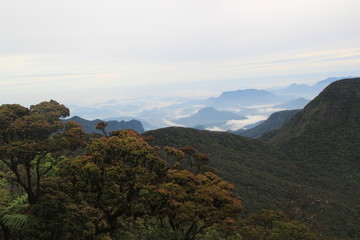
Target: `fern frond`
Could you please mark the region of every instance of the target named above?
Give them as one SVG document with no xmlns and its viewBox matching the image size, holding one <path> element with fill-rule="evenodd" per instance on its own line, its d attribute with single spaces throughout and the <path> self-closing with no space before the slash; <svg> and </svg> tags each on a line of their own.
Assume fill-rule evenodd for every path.
<svg viewBox="0 0 360 240">
<path fill-rule="evenodd" d="M 24 194 L 22 195 L 8 203 L 8 205 L 5 210 L 5 212 L 8 212 L 12 210 L 22 208 L 27 206 L 28 196 L 27 194 Z"/>
<path fill-rule="evenodd" d="M 4 215 L 0 217 L 0 223 L 1 221 L 3 225 L 12 230 L 14 230 L 25 227 L 28 222 L 29 218 L 29 215 L 21 214 L 7 214 L 9 215 Z"/>
</svg>

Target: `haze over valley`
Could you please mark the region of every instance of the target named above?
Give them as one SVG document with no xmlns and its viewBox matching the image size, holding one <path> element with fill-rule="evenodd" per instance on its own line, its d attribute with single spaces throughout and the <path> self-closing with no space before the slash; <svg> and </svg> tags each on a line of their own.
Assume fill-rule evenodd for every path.
<svg viewBox="0 0 360 240">
<path fill-rule="evenodd" d="M 307 240 L 360 240 L 360 0 L 304 0 L 300 1 L 278 0 L 60 0 L 1 0 L 0 15 L 0 240 Z"/>
<path fill-rule="evenodd" d="M 219 131 L 235 131 L 242 128 L 247 129 L 253 127 L 258 123 L 267 119 L 272 113 L 285 110 L 302 109 L 309 101 L 323 90 L 326 86 L 335 81 L 347 77 L 330 77 L 313 85 L 299 84 L 292 84 L 286 87 L 261 90 L 253 89 L 236 90 L 223 92 L 220 95 L 202 99 L 190 98 L 183 99 L 179 97 L 169 98 L 150 98 L 145 101 L 137 99 L 124 103 L 120 101 L 112 100 L 102 103 L 82 107 L 74 105 L 69 105 L 72 116 L 79 116 L 86 119 L 119 120 L 126 120 L 136 119 L 142 122 L 145 130 L 149 130 L 171 126 L 180 126 Z"/>
</svg>

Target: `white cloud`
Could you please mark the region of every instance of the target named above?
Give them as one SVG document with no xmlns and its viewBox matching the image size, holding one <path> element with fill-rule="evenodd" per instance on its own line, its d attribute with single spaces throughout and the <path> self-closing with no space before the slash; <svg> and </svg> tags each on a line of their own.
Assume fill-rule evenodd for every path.
<svg viewBox="0 0 360 240">
<path fill-rule="evenodd" d="M 283 108 L 275 108 L 270 107 L 266 108 L 258 108 L 257 111 L 261 113 L 271 113 L 280 111 L 285 110 L 287 109 Z"/>
<path fill-rule="evenodd" d="M 169 120 L 163 120 L 164 123 L 168 126 L 173 126 L 182 127 L 186 127 L 184 125 L 178 124 L 173 122 Z"/>
<path fill-rule="evenodd" d="M 215 126 L 216 127 L 206 128 L 206 130 L 213 131 L 226 131 L 226 129 Z"/>
<path fill-rule="evenodd" d="M 243 127 L 260 121 L 265 120 L 269 117 L 268 116 L 260 115 L 250 115 L 252 116 L 247 116 L 246 115 L 247 119 L 241 120 L 231 120 L 226 123 L 227 130 L 228 129 L 233 130 L 237 130 L 243 128 Z"/>
</svg>

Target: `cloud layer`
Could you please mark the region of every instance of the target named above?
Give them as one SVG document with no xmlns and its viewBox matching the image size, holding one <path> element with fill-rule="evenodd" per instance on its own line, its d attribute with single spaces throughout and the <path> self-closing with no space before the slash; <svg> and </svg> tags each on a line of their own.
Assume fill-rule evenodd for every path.
<svg viewBox="0 0 360 240">
<path fill-rule="evenodd" d="M 269 1 L 261 0 L 246 1 L 226 0 L 222 1 L 158 0 L 115 1 L 75 0 L 50 1 L 42 0 L 23 1 L 17 0 L 3 0 L 0 10 L 0 87 L 7 90 L 0 98 L 0 102 L 26 102 L 35 103 L 40 100 L 55 98 L 63 102 L 81 101 L 89 102 L 133 96 L 154 95 L 209 95 L 225 90 L 259 86 L 266 87 L 288 83 L 301 78 L 301 82 L 314 82 L 330 75 L 355 75 L 360 73 L 358 69 L 360 61 L 360 33 L 358 29 L 360 1 L 355 0 L 333 1 L 317 0 L 292 1 L 280 0 Z"/>
</svg>

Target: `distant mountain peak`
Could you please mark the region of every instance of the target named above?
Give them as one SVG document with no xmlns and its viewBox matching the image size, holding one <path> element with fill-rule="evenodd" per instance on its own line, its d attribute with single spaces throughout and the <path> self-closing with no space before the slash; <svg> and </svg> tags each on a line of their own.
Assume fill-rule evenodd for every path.
<svg viewBox="0 0 360 240">
<path fill-rule="evenodd" d="M 239 90 L 223 92 L 219 97 L 213 98 L 208 99 L 207 104 L 213 107 L 220 109 L 226 109 L 230 107 L 236 108 L 240 108 L 246 106 L 251 106 L 269 104 L 276 104 L 293 99 L 291 97 L 283 96 L 279 96 L 271 92 L 265 90 L 251 89 L 246 89 L 244 90 Z"/>
<path fill-rule="evenodd" d="M 283 96 L 289 96 L 304 97 L 310 99 L 314 98 L 316 96 L 326 87 L 333 82 L 338 80 L 345 79 L 354 78 L 352 77 L 329 77 L 326 79 L 318 82 L 313 85 L 301 84 L 293 83 L 290 85 L 284 88 L 270 90 L 274 93 Z"/>
<path fill-rule="evenodd" d="M 199 109 L 197 113 L 208 112 L 218 112 L 220 111 L 212 107 L 206 107 L 204 108 Z"/>
<path fill-rule="evenodd" d="M 141 122 L 133 119 L 134 120 L 126 121 L 121 121 L 121 122 L 113 120 L 111 121 L 103 121 L 108 123 L 106 129 L 109 133 L 110 132 L 118 130 L 131 129 L 136 131 L 140 133 L 144 132 L 144 129 Z M 92 120 L 87 120 L 78 116 L 75 116 L 68 119 L 64 119 L 63 122 L 65 123 L 69 121 L 74 121 L 81 125 L 83 129 L 86 133 L 100 133 L 96 128 L 97 124 L 103 120 L 98 119 Z"/>
<path fill-rule="evenodd" d="M 213 107 L 206 107 L 199 110 L 194 114 L 190 116 L 174 120 L 172 121 L 176 123 L 188 127 L 193 127 L 200 126 L 200 125 L 204 127 L 212 127 L 216 125 L 223 124 L 230 120 L 237 120 L 246 119 L 246 117 L 237 114 L 232 112 L 226 111 L 220 111 Z"/>
<path fill-rule="evenodd" d="M 340 80 L 347 79 L 357 78 L 353 76 L 348 76 L 346 77 L 329 77 L 324 80 L 318 82 L 313 86 L 317 87 L 315 86 L 321 87 L 325 87 L 332 83 L 333 82 Z"/>
<path fill-rule="evenodd" d="M 240 90 L 228 91 L 224 92 L 220 95 L 220 99 L 221 97 L 232 96 L 247 96 L 256 94 L 257 95 L 265 95 L 263 94 L 270 95 L 274 95 L 274 94 L 265 90 L 251 89 L 242 89 L 244 90 Z"/>
</svg>

